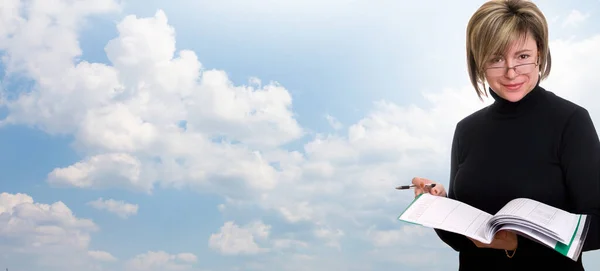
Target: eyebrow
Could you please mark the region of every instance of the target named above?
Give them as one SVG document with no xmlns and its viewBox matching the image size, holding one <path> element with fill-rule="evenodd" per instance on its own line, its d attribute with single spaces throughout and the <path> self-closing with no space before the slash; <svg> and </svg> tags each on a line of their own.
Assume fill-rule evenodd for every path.
<svg viewBox="0 0 600 271">
<path fill-rule="evenodd" d="M 522 54 L 520 53 L 527 52 L 532 52 L 535 50 L 531 49 L 523 49 L 521 50 L 520 50 L 516 52 L 515 51 L 515 55 Z M 493 54 L 492 56 L 497 57 L 504 55 L 501 53 L 495 53 L 497 54 Z"/>
<path fill-rule="evenodd" d="M 524 52 L 530 52 L 534 50 L 528 49 L 523 49 L 518 51 L 514 54 L 520 54 Z"/>
</svg>

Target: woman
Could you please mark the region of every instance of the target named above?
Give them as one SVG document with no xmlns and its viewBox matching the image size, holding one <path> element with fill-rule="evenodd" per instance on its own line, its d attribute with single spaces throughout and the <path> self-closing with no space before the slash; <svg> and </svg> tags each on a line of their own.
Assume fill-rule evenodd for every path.
<svg viewBox="0 0 600 271">
<path fill-rule="evenodd" d="M 484 94 L 487 81 L 490 95 L 495 99 L 493 104 L 466 117 L 457 124 L 451 148 L 451 169 L 448 190 L 438 183 L 432 191 L 423 191 L 424 184 L 434 182 L 428 179 L 416 177 L 412 182 L 421 188 L 415 190 L 415 195 L 426 192 L 436 195 L 452 198 L 493 214 L 509 201 L 521 197 L 530 198 L 570 212 L 590 214 L 591 223 L 583 251 L 595 250 L 600 247 L 598 219 L 600 214 L 600 142 L 587 110 L 554 94 L 540 86 L 540 82 L 549 75 L 551 67 L 551 57 L 548 45 L 548 27 L 545 17 L 535 4 L 527 1 L 511 0 L 493 0 L 484 4 L 474 13 L 467 26 L 467 54 L 469 77 L 479 97 Z M 437 229 L 438 237 L 459 253 L 459 270 L 584 270 L 581 259 L 574 261 L 557 253 L 551 249 L 511 232 L 499 232 L 489 246 L 457 234 Z"/>
</svg>

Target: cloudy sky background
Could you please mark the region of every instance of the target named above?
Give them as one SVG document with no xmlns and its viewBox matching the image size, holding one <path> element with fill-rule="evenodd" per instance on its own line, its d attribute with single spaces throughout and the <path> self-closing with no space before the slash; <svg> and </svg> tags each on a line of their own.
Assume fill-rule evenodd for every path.
<svg viewBox="0 0 600 271">
<path fill-rule="evenodd" d="M 491 101 L 480 102 L 469 84 L 464 57 L 464 30 L 469 17 L 483 1 L 440 2 L 273 0 L 236 1 L 230 0 L 177 1 L 57 0 L 4 0 L 0 5 L 0 44 L 2 80 L 0 87 L 0 269 L 19 270 L 447 270 L 457 265 L 457 255 L 440 241 L 431 230 L 402 223 L 396 219 L 413 195 L 393 190 L 394 186 L 408 183 L 413 176 L 424 176 L 447 184 L 451 135 L 456 121 Z M 556 1 L 536 1 L 549 19 L 554 71 L 542 86 L 589 109 L 596 123 L 600 123 L 597 64 L 600 58 L 600 0 Z M 584 254 L 584 265 L 591 270 L 600 268 L 599 252 Z"/>
</svg>

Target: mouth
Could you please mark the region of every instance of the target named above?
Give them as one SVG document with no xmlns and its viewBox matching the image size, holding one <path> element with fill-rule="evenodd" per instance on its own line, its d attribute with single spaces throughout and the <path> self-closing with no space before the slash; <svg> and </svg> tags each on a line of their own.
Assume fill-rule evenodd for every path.
<svg viewBox="0 0 600 271">
<path fill-rule="evenodd" d="M 516 84 L 503 84 L 504 87 L 509 90 L 517 90 L 525 83 L 520 83 Z"/>
</svg>

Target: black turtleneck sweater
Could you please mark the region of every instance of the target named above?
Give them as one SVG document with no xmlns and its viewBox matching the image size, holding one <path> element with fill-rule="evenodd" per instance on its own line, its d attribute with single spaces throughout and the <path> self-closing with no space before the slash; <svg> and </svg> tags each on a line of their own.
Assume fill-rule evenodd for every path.
<svg viewBox="0 0 600 271">
<path fill-rule="evenodd" d="M 552 93 L 537 85 L 531 92 L 518 102 L 510 102 L 489 91 L 495 100 L 493 104 L 466 117 L 457 124 L 452 144 L 450 181 L 447 189 L 449 197 L 473 206 L 491 214 L 495 213 L 509 201 L 521 197 L 533 199 L 570 212 L 590 214 L 591 222 L 583 251 L 600 249 L 599 225 L 600 209 L 600 142 L 587 110 Z M 440 230 L 435 230 L 441 239 L 459 253 L 459 271 L 480 270 L 584 270 L 581 257 L 576 262 L 544 246 L 519 236 L 517 249 L 513 258 L 508 258 L 504 250 L 484 248 L 477 248 L 467 237 Z"/>
</svg>

